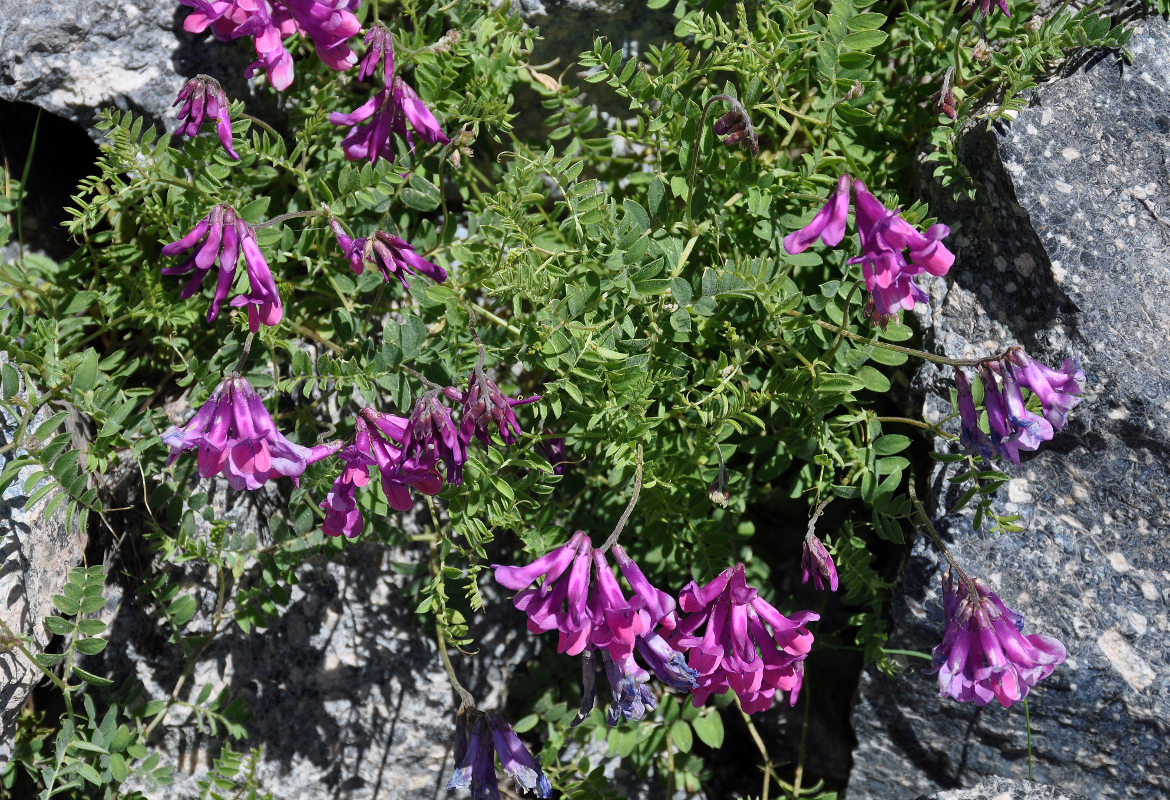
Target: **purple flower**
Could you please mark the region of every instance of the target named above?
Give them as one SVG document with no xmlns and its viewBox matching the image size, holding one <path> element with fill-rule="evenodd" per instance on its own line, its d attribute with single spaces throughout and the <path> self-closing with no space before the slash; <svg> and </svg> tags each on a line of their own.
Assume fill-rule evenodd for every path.
<svg viewBox="0 0 1170 800">
<path fill-rule="evenodd" d="M 733 109 L 727 112 L 713 124 L 713 134 L 723 137 L 721 141 L 723 145 L 730 146 L 744 142 L 754 155 L 757 155 L 759 150 L 758 137 L 746 111 L 739 103 L 735 102 Z"/>
<path fill-rule="evenodd" d="M 434 116 L 410 86 L 395 75 L 387 86 L 361 106 L 348 114 L 335 112 L 330 115 L 330 122 L 335 125 L 352 127 L 341 143 L 347 160 L 368 159 L 371 163 L 379 157 L 392 162 L 394 157 L 392 133 L 404 138 L 413 153 L 414 143 L 412 131 L 425 141 L 431 143 L 441 142 L 445 144 L 449 142 Z"/>
<path fill-rule="evenodd" d="M 384 85 L 390 87 L 394 73 L 394 59 L 393 36 L 387 27 L 380 23 L 375 23 L 368 32 L 364 40 L 367 46 L 367 50 L 359 65 L 358 80 L 363 81 L 374 74 L 379 63 L 385 58 L 384 75 Z"/>
<path fill-rule="evenodd" d="M 817 536 L 811 532 L 806 535 L 803 547 L 802 562 L 802 583 L 808 583 L 811 577 L 814 587 L 819 590 L 824 590 L 824 581 L 827 580 L 831 591 L 835 592 L 839 587 L 837 570 L 830 554 L 825 546 Z"/>
<path fill-rule="evenodd" d="M 183 237 L 160 248 L 163 256 L 173 256 L 187 250 L 194 250 L 183 264 L 162 269 L 163 275 L 180 275 L 194 273 L 180 294 L 180 299 L 188 299 L 198 291 L 204 278 L 218 259 L 220 266 L 214 296 L 207 313 L 208 322 L 215 320 L 234 282 L 239 255 L 243 253 L 250 291 L 233 299 L 230 304 L 234 307 L 247 306 L 250 330 L 256 331 L 261 323 L 271 326 L 279 323 L 283 314 L 282 305 L 269 268 L 257 243 L 254 229 L 238 217 L 232 207 L 218 204 Z"/>
<path fill-rule="evenodd" d="M 553 794 L 551 784 L 540 768 L 539 760 L 531 755 L 509 724 L 496 714 L 472 710 L 460 712 L 457 719 L 455 757 L 456 767 L 447 785 L 448 790 L 471 787 L 474 800 L 500 800 L 493 754 L 499 758 L 501 769 L 513 778 L 518 787 L 533 791 L 538 798 L 550 798 Z"/>
<path fill-rule="evenodd" d="M 1014 374 L 1020 385 L 1026 387 L 1034 393 L 1041 402 L 1045 417 L 1053 429 L 1060 430 L 1064 428 L 1069 410 L 1080 402 L 1081 386 L 1085 381 L 1085 374 L 1074 359 L 1065 359 L 1060 370 L 1054 370 L 1032 359 L 1019 346 L 1009 349 L 1007 360 L 1012 364 Z"/>
<path fill-rule="evenodd" d="M 672 645 L 689 651 L 688 663 L 699 675 L 692 703 L 698 708 L 714 692 L 735 691 L 745 712 L 750 714 L 769 708 L 776 697 L 788 691 L 790 704 L 795 704 L 803 679 L 803 662 L 812 646 L 814 636 L 803 625 L 820 618 L 815 612 L 801 611 L 790 617 L 784 616 L 746 584 L 743 562 L 727 569 L 712 581 L 702 587 L 692 580 L 680 593 L 680 606 L 685 615 L 669 638 Z"/>
<path fill-rule="evenodd" d="M 991 12 L 992 0 L 964 0 L 965 4 L 971 8 L 972 12 L 978 11 L 985 17 L 989 16 Z M 1002 11 L 1004 15 L 1010 17 L 1010 13 L 1008 9 L 1006 0 L 995 0 L 997 6 Z"/>
<path fill-rule="evenodd" d="M 161 434 L 161 438 L 171 449 L 168 465 L 173 464 L 182 451 L 198 448 L 197 462 L 199 474 L 205 479 L 222 473 L 234 489 L 256 489 L 273 476 L 291 477 L 298 486 L 300 476 L 307 466 L 338 451 L 340 443 L 304 447 L 292 443 L 276 430 L 273 420 L 247 380 L 234 373 L 224 380 L 187 424 L 182 428 L 172 427 Z"/>
<path fill-rule="evenodd" d="M 433 452 L 423 454 L 417 458 L 408 458 L 404 456 L 403 442 L 408 419 L 378 412 L 368 407 L 362 410 L 360 416 L 368 425 L 367 429 L 370 435 L 370 450 L 380 471 L 383 492 L 390 506 L 399 511 L 409 511 L 414 504 L 408 489 L 414 489 L 430 496 L 438 494 L 442 487 L 442 480 L 436 469 L 436 459 Z"/>
<path fill-rule="evenodd" d="M 548 461 L 552 469 L 552 473 L 556 475 L 563 475 L 568 465 L 568 458 L 565 438 L 560 437 L 539 440 L 536 445 L 536 452 Z"/>
<path fill-rule="evenodd" d="M 1020 463 L 1019 450 L 1036 451 L 1044 441 L 1052 440 L 1054 434 L 1053 427 L 1044 417 L 1027 410 L 1011 364 L 1006 361 L 983 362 L 977 369 L 984 388 L 984 399 L 991 436 L 991 444 L 996 453 L 1014 463 Z"/>
<path fill-rule="evenodd" d="M 210 28 L 215 38 L 226 40 L 252 35 L 258 60 L 248 67 L 248 78 L 259 68 L 264 68 L 274 88 L 282 92 L 291 84 L 293 76 L 292 58 L 282 42 L 297 33 L 311 38 L 321 60 L 334 70 L 343 71 L 356 64 L 356 56 L 348 46 L 347 41 L 360 30 L 360 23 L 353 13 L 359 5 L 358 0 L 179 0 L 183 4 L 196 9 L 184 20 L 183 29 L 194 34 Z"/>
<path fill-rule="evenodd" d="M 672 630 L 676 622 L 674 598 L 652 586 L 641 571 L 617 544 L 613 548 L 615 558 L 634 595 L 628 601 L 601 550 L 594 550 L 588 535 L 578 531 L 568 543 L 524 567 L 494 565 L 496 581 L 507 588 L 520 591 L 514 601 L 515 606 L 529 615 L 528 627 L 531 632 L 559 631 L 558 651 L 571 655 L 584 654 L 585 691 L 582 708 L 574 724 L 580 723 L 594 706 L 593 649 L 600 650 L 615 701 L 607 717 L 612 726 L 619 718 L 638 719 L 655 704 L 645 684 L 650 674 L 633 658 L 636 651 L 660 680 L 678 690 L 694 690 L 699 674 L 686 664 L 682 655 L 653 629 Z M 542 576 L 544 580 L 538 588 L 527 588 Z"/>
<path fill-rule="evenodd" d="M 360 511 L 357 507 L 355 493 L 357 488 L 363 487 L 369 482 L 369 467 L 376 464 L 370 453 L 370 436 L 365 420 L 359 416 L 356 423 L 356 431 L 352 443 L 336 454 L 345 463 L 326 498 L 320 505 L 326 512 L 322 530 L 328 537 L 343 534 L 348 538 L 356 537 L 362 530 L 364 522 Z"/>
<path fill-rule="evenodd" d="M 978 413 L 976 409 L 970 384 L 964 372 L 956 368 L 955 377 L 961 426 L 960 445 L 965 452 L 973 454 L 977 453 L 989 461 L 995 452 L 995 448 L 987 434 L 978 425 Z"/>
<path fill-rule="evenodd" d="M 840 243 L 844 236 L 849 208 L 849 196 L 852 179 L 848 174 L 840 176 L 836 188 L 824 206 L 807 226 L 786 236 L 783 243 L 786 251 L 791 254 L 797 254 L 803 251 L 819 238 L 828 246 L 833 247 Z"/>
<path fill-rule="evenodd" d="M 378 266 L 388 284 L 393 276 L 398 279 L 406 289 L 410 287 L 406 275 L 423 274 L 437 282 L 444 282 L 448 275 L 443 268 L 428 261 L 414 251 L 411 245 L 399 237 L 377 230 L 373 237 L 353 238 L 347 235 L 337 220 L 331 220 L 331 226 L 339 245 L 345 253 L 353 272 L 360 274 L 364 271 L 366 262 Z"/>
<path fill-rule="evenodd" d="M 937 672 L 940 695 L 982 706 L 995 697 L 1005 708 L 1026 697 L 1031 687 L 1051 673 L 1066 657 L 1066 649 L 1056 638 L 1040 634 L 1022 635 L 1023 616 L 1008 607 L 983 582 L 961 576 L 956 590 L 954 578 L 949 570 L 944 579 L 944 611 L 948 625 L 943 640 L 933 651 L 933 664 L 928 673 Z"/>
<path fill-rule="evenodd" d="M 486 447 L 490 446 L 490 431 L 494 423 L 503 442 L 510 445 L 516 443 L 522 432 L 512 408 L 516 406 L 540 401 L 541 395 L 514 399 L 505 397 L 498 387 L 484 372 L 478 364 L 469 375 L 467 392 L 463 396 L 463 408 L 460 426 L 460 435 L 465 443 L 469 443 L 474 435 Z"/>
<path fill-rule="evenodd" d="M 195 137 L 203 123 L 209 117 L 217 120 L 217 133 L 223 146 L 233 159 L 239 160 L 239 156 L 233 149 L 233 134 L 226 95 L 219 83 L 209 76 L 200 74 L 188 81 L 179 92 L 173 105 L 183 104 L 178 113 L 180 124 L 175 134 L 191 138 Z"/>
<path fill-rule="evenodd" d="M 899 211 L 885 208 L 866 188 L 862 181 L 856 180 L 853 187 L 856 204 L 856 215 L 862 253 L 847 263 L 861 263 L 867 289 L 871 294 L 871 315 L 876 322 L 882 323 L 895 316 L 902 309 L 911 310 L 916 302 L 925 302 L 929 299 L 925 292 L 913 282 L 913 278 L 925 272 L 938 276 L 945 275 L 954 261 L 954 256 L 941 242 L 950 232 L 946 225 L 936 224 L 923 234 L 901 218 Z M 910 261 L 906 261 L 903 249 L 909 249 Z"/>
<path fill-rule="evenodd" d="M 448 483 L 456 486 L 461 483 L 463 466 L 467 460 L 467 450 L 448 409 L 439 400 L 440 389 L 426 392 L 418 401 L 407 423 L 402 439 L 403 458 L 408 458 L 413 454 L 416 459 L 431 457 L 441 459 L 446 466 Z"/>
</svg>

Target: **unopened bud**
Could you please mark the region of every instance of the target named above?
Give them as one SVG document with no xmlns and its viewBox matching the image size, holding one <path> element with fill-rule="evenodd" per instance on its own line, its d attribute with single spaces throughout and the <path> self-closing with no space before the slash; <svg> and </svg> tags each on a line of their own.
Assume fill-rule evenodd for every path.
<svg viewBox="0 0 1170 800">
<path fill-rule="evenodd" d="M 980 38 L 973 47 L 971 55 L 973 59 L 980 63 L 987 63 L 991 56 L 991 51 L 986 43 Z"/>
</svg>

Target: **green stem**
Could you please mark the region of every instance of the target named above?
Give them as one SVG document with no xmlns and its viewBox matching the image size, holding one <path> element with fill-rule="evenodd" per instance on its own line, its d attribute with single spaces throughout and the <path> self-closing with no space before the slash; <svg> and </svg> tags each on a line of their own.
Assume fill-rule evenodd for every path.
<svg viewBox="0 0 1170 800">
<path fill-rule="evenodd" d="M 248 120 L 269 132 L 273 137 L 282 142 L 284 137 L 268 124 L 261 119 L 246 113 L 242 113 L 238 116 Z"/>
<path fill-rule="evenodd" d="M 636 467 L 633 492 L 627 506 L 610 536 L 598 550 L 603 553 L 609 550 L 618 540 L 638 500 L 642 484 L 643 462 L 643 445 L 639 442 L 636 447 Z"/>
<path fill-rule="evenodd" d="M 770 784 L 773 772 L 773 766 L 765 743 L 751 719 L 750 715 L 743 711 L 737 695 L 735 701 L 751 737 L 762 755 L 764 762 L 763 768 L 764 776 L 762 788 L 761 800 L 768 800 L 770 791 Z"/>
<path fill-rule="evenodd" d="M 1027 743 L 1027 752 L 1028 780 L 1033 781 L 1032 730 L 1030 720 L 1030 710 L 1026 696 L 1023 700 L 1025 715 Z"/>
<path fill-rule="evenodd" d="M 0 629 L 7 638 L 9 644 L 17 649 L 35 669 L 41 672 L 45 676 L 68 697 L 70 692 L 76 688 L 68 685 L 36 660 L 35 656 L 26 648 L 21 640 L 4 621 L 0 618 Z"/>
</svg>

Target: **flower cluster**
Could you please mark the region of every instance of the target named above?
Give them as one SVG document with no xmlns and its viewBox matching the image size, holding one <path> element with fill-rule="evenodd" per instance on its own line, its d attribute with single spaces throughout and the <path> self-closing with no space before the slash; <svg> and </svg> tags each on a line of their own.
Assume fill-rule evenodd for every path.
<svg viewBox="0 0 1170 800">
<path fill-rule="evenodd" d="M 744 711 L 749 714 L 769 708 L 775 699 L 788 691 L 790 704 L 795 705 L 803 680 L 803 662 L 812 646 L 814 636 L 804 625 L 820 618 L 814 611 L 798 611 L 791 617 L 784 616 L 746 583 L 745 568 L 742 562 L 725 570 L 712 581 L 702 586 L 691 580 L 680 592 L 680 607 L 685 614 L 668 640 L 677 648 L 688 650 L 688 664 L 700 674 L 693 698 L 694 706 L 701 706 L 711 694 L 734 690 Z"/>
<path fill-rule="evenodd" d="M 217 119 L 216 131 L 223 146 L 233 159 L 239 160 L 239 156 L 233 148 L 233 135 L 226 94 L 217 80 L 201 73 L 188 81 L 179 92 L 173 106 L 183 104 L 177 114 L 181 124 L 175 134 L 191 138 L 195 137 L 206 118 Z"/>
<path fill-rule="evenodd" d="M 318 55 L 325 64 L 334 70 L 343 71 L 353 66 L 357 60 L 347 41 L 360 31 L 360 22 L 353 12 L 360 6 L 360 0 L 178 0 L 195 10 L 184 19 L 183 28 L 190 33 L 200 33 L 209 29 L 217 39 L 226 40 L 252 36 L 258 60 L 248 67 L 249 78 L 259 67 L 265 70 L 273 87 L 280 92 L 289 87 L 293 78 L 292 58 L 283 41 L 297 33 L 312 40 Z"/>
<path fill-rule="evenodd" d="M 588 535 L 578 531 L 567 543 L 524 567 L 493 565 L 497 582 L 509 589 L 520 591 L 513 604 L 528 615 L 528 629 L 534 633 L 558 631 L 558 651 L 570 655 L 586 654 L 584 703 L 576 721 L 580 723 L 592 708 L 594 694 L 592 654 L 599 651 L 610 685 L 613 703 L 607 715 L 608 724 L 615 725 L 621 717 L 635 721 L 656 705 L 647 685 L 650 671 L 671 688 L 682 690 L 695 688 L 697 673 L 685 664 L 683 656 L 662 637 L 676 626 L 675 599 L 654 587 L 618 544 L 612 547 L 616 562 L 634 595 L 628 600 L 617 581 L 603 551 L 594 548 Z M 649 668 L 649 672 L 634 659 L 635 649 Z M 538 578 L 544 578 L 539 587 L 529 588 Z"/>
<path fill-rule="evenodd" d="M 977 370 L 983 389 L 989 432 L 981 430 L 969 380 L 961 370 L 956 370 L 956 384 L 961 425 L 960 445 L 969 453 L 976 453 L 987 459 L 997 455 L 1019 464 L 1021 451 L 1035 451 L 1066 425 L 1069 410 L 1079 402 L 1085 375 L 1074 359 L 1066 359 L 1058 371 L 1032 359 L 1019 347 L 1012 347 L 1003 358 L 981 362 Z M 1039 414 L 1027 408 L 1020 387 L 1028 388 L 1039 400 L 1042 410 Z"/>
<path fill-rule="evenodd" d="M 1023 616 L 1008 607 L 982 582 L 960 574 L 958 585 L 949 570 L 944 579 L 944 610 L 947 626 L 943 641 L 932 651 L 933 661 L 930 673 L 938 672 L 939 694 L 963 702 L 972 701 L 980 707 L 995 698 L 1005 707 L 1024 698 L 1035 684 L 1049 675 L 1066 657 L 1065 647 L 1055 638 L 1040 634 L 1022 635 Z"/>
<path fill-rule="evenodd" d="M 789 254 L 799 254 L 819 238 L 827 245 L 836 246 L 843 238 L 848 216 L 850 185 L 856 205 L 856 219 L 862 254 L 849 260 L 849 264 L 860 263 L 871 299 L 867 305 L 867 312 L 878 323 L 884 325 L 902 309 L 912 309 L 916 302 L 926 302 L 928 298 L 924 291 L 914 283 L 913 278 L 925 272 L 938 276 L 946 274 L 954 261 L 954 256 L 940 241 L 951 232 L 945 224 L 932 225 L 924 235 L 903 219 L 898 210 L 887 209 L 867 189 L 862 181 L 842 175 L 835 190 L 826 204 L 807 226 L 784 237 L 784 247 Z"/>
<path fill-rule="evenodd" d="M 234 282 L 239 255 L 243 254 L 249 286 L 248 293 L 234 298 L 229 305 L 236 307 L 247 306 L 250 330 L 257 331 L 260 324 L 275 326 L 283 317 L 283 308 L 269 267 L 257 243 L 254 228 L 243 221 L 232 208 L 218 203 L 208 215 L 202 219 L 183 237 L 162 247 L 161 254 L 170 257 L 188 250 L 194 251 L 182 264 L 161 269 L 163 275 L 182 275 L 194 273 L 180 294 L 181 299 L 187 299 L 196 293 L 213 264 L 218 260 L 219 270 L 213 299 L 207 313 L 208 322 L 215 320 Z"/>
<path fill-rule="evenodd" d="M 273 476 L 291 477 L 299 486 L 299 478 L 308 465 L 329 456 L 339 448 L 340 444 L 325 444 L 309 447 L 295 445 L 277 431 L 273 420 L 249 382 L 233 372 L 219 386 L 183 428 L 173 427 L 161 434 L 161 438 L 171 449 L 168 465 L 173 464 L 181 452 L 196 448 L 199 475 L 206 478 L 222 473 L 233 489 L 256 489 Z"/>
<path fill-rule="evenodd" d="M 331 220 L 331 228 L 354 273 L 360 274 L 364 271 L 366 263 L 374 264 L 382 273 L 387 284 L 395 277 L 409 290 L 408 275 L 422 274 L 440 283 L 446 280 L 447 274 L 443 268 L 427 260 L 416 253 L 411 245 L 401 238 L 378 230 L 370 237 L 353 238 L 347 235 L 337 220 Z"/>
<path fill-rule="evenodd" d="M 811 578 L 816 589 L 823 590 L 825 580 L 829 583 L 830 591 L 837 591 L 839 583 L 836 567 L 830 554 L 824 544 L 811 530 L 806 536 L 803 547 L 802 558 L 802 583 L 808 583 Z"/>
<path fill-rule="evenodd" d="M 521 788 L 533 791 L 538 798 L 551 798 L 552 786 L 540 767 L 539 760 L 530 754 L 510 725 L 497 714 L 472 711 L 460 711 L 457 719 L 455 753 L 456 767 L 447 785 L 448 790 L 470 787 L 475 800 L 500 800 L 499 787 L 495 769 L 495 757 L 499 758 L 500 766 Z"/>
<path fill-rule="evenodd" d="M 366 37 L 367 50 L 359 69 L 359 80 L 373 76 L 383 59 L 383 86 L 372 98 L 349 114 L 335 112 L 330 115 L 331 124 L 352 128 L 342 141 L 345 158 L 356 161 L 368 159 L 371 163 L 380 157 L 392 162 L 394 158 L 393 136 L 405 138 L 411 151 L 414 152 L 414 133 L 428 143 L 449 143 L 448 139 L 433 114 L 413 89 L 394 73 L 393 35 L 384 26 L 377 24 L 371 28 Z"/>
<path fill-rule="evenodd" d="M 357 507 L 356 490 L 368 484 L 370 466 L 376 465 L 381 475 L 382 490 L 390 506 L 399 511 L 409 511 L 413 504 L 410 489 L 434 496 L 441 490 L 444 481 L 437 469 L 441 461 L 446 469 L 446 482 L 452 485 L 460 485 L 472 434 L 464 432 L 468 417 L 477 415 L 476 404 L 469 399 L 479 380 L 493 404 L 499 403 L 507 407 L 538 401 L 539 395 L 521 399 L 506 398 L 495 384 L 476 367 L 466 393 L 452 387 L 430 389 L 418 400 L 409 419 L 380 412 L 368 407 L 361 411 L 355 425 L 355 433 L 348 445 L 337 454 L 344 465 L 321 507 L 327 512 L 322 532 L 332 536 L 343 534 L 352 538 L 362 531 L 363 519 Z M 464 425 L 456 426 L 450 409 L 441 402 L 442 397 L 461 402 Z M 511 420 L 517 434 L 521 431 L 513 415 Z M 503 437 L 507 444 L 516 440 Z"/>
</svg>

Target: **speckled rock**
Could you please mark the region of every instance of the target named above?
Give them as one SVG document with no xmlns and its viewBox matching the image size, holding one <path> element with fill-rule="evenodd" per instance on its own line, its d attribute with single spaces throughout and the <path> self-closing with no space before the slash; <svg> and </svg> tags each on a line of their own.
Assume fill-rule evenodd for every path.
<svg viewBox="0 0 1170 800">
<path fill-rule="evenodd" d="M 956 266 L 938 286 L 924 320 L 926 347 L 953 356 L 978 358 L 1017 343 L 1050 365 L 1074 355 L 1089 375 L 1083 403 L 1073 410 L 1068 428 L 1020 465 L 1002 464 L 1013 479 L 995 497 L 998 512 L 1021 514 L 1022 534 L 973 532 L 969 514 L 945 516 L 960 491 L 946 480 L 953 472 L 936 468 L 929 487 L 934 513 L 957 558 L 1027 617 L 1026 631 L 1053 634 L 1067 644 L 1069 660 L 1030 695 L 1035 779 L 1095 798 L 1170 797 L 1170 548 L 1170 465 L 1170 260 L 1170 148 L 1170 23 L 1158 18 L 1142 21 L 1131 42 L 1132 67 L 1100 54 L 1040 88 L 1012 123 L 989 132 L 979 125 L 964 133 L 960 150 L 977 183 L 976 201 L 954 206 L 943 189 L 923 186 L 935 214 L 955 224 Z M 926 662 L 913 660 L 896 680 L 865 672 L 853 717 L 858 743 L 848 789 L 849 799 L 901 797 L 967 785 L 990 775 L 1027 776 L 1026 732 L 1023 706 L 976 708 L 936 697 L 936 679 L 918 671 Z M 933 550 L 918 543 L 895 601 L 892 647 L 927 652 L 940 641 L 944 626 L 939 598 L 942 564 Z M 952 372 L 931 368 L 919 374 L 930 418 L 948 415 Z"/>
<path fill-rule="evenodd" d="M 922 796 L 917 800 L 1090 800 L 1083 795 L 1067 793 L 1059 788 L 1032 782 L 998 778 L 988 778 L 972 788 L 937 792 L 928 796 Z"/>
<path fill-rule="evenodd" d="M 61 592 L 69 570 L 81 562 L 85 538 L 68 529 L 63 508 L 46 517 L 43 513 L 50 498 L 45 497 L 30 507 L 26 501 L 39 485 L 25 488 L 24 483 L 39 468 L 26 465 L 0 496 L 0 618 L 15 634 L 33 636 L 30 651 L 42 652 L 50 638 L 41 621 L 56 612 L 51 601 L 52 596 Z M 0 770 L 10 757 L 16 721 L 32 689 L 43 677 L 18 650 L 0 648 Z M 10 443 L 18 427 L 17 421 L 0 407 L 0 448 Z M 28 454 L 18 447 L 13 451 L 0 452 L 0 472 L 13 458 Z M 40 412 L 35 417 L 34 426 L 45 420 L 47 414 Z M 0 350 L 0 364 L 8 361 L 8 355 Z"/>
</svg>

